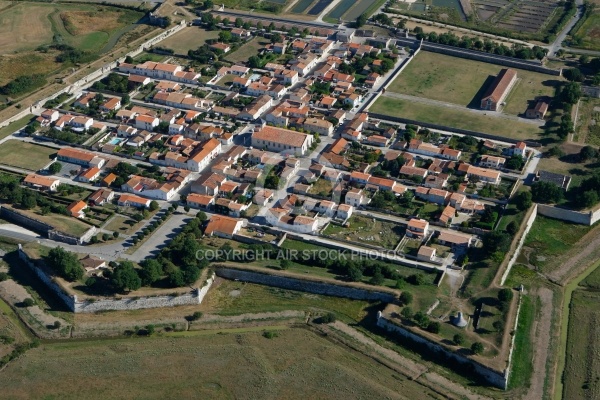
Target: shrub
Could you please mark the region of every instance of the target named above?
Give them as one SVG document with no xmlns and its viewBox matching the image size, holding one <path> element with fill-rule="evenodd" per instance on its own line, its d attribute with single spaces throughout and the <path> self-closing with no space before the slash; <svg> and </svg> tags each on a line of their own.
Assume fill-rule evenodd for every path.
<svg viewBox="0 0 600 400">
<path fill-rule="evenodd" d="M 403 291 L 400 296 L 399 299 L 403 305 L 407 305 L 412 303 L 413 299 L 413 297 L 412 293 L 405 291 Z"/>
<path fill-rule="evenodd" d="M 435 321 L 434 322 L 430 322 L 427 327 L 427 331 L 431 332 L 432 333 L 437 334 L 440 332 L 441 326 L 439 322 Z"/>
<path fill-rule="evenodd" d="M 61 322 L 57 320 L 57 321 L 54 322 L 53 327 L 54 329 L 58 330 L 61 326 Z"/>
<path fill-rule="evenodd" d="M 272 339 L 278 337 L 278 333 L 274 331 L 264 331 L 262 336 L 268 339 Z"/>
<path fill-rule="evenodd" d="M 402 311 L 401 310 L 401 314 L 404 318 L 411 319 L 414 315 L 414 313 L 411 307 L 404 307 Z"/>
<path fill-rule="evenodd" d="M 36 304 L 33 299 L 29 298 L 28 298 L 24 300 L 23 299 L 22 305 L 25 307 L 30 307 Z"/>
<path fill-rule="evenodd" d="M 198 312 L 194 312 L 190 317 L 191 322 L 192 321 L 196 321 L 203 317 L 203 313 L 199 311 L 196 311 Z"/>
<path fill-rule="evenodd" d="M 480 342 L 474 342 L 471 347 L 471 351 L 475 354 L 480 354 L 484 351 L 484 347 L 482 343 Z"/>
<path fill-rule="evenodd" d="M 506 302 L 512 300 L 513 296 L 513 294 L 512 290 L 507 288 L 502 288 L 498 293 L 498 299 L 502 302 Z"/>
<path fill-rule="evenodd" d="M 328 313 L 323 316 L 320 317 L 319 322 L 320 323 L 324 324 L 331 323 L 335 322 L 337 319 L 334 313 Z"/>
<path fill-rule="evenodd" d="M 9 279 L 9 275 L 5 272 L 1 272 L 0 275 L 0 282 L 5 281 Z"/>
<path fill-rule="evenodd" d="M 454 343 L 459 346 L 463 344 L 464 343 L 464 339 L 463 335 L 459 334 L 455 334 L 453 338 Z"/>
</svg>

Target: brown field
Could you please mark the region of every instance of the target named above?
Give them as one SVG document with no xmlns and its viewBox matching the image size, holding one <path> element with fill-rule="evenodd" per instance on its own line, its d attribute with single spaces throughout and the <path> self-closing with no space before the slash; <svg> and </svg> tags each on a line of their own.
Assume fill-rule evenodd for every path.
<svg viewBox="0 0 600 400">
<path fill-rule="evenodd" d="M 51 10 L 47 5 L 37 4 L 27 4 L 23 3 L 4 10 L 0 14 L 0 53 L 4 54 L 26 49 L 33 49 L 42 44 L 50 42 L 52 38 L 51 34 L 52 28 L 50 21 L 47 17 Z"/>
<path fill-rule="evenodd" d="M 36 74 L 50 74 L 61 69 L 61 64 L 55 61 L 57 52 L 42 53 L 31 51 L 27 51 L 16 54 L 9 54 L 0 56 L 0 85 L 4 85 L 14 78 L 25 75 Z M 23 68 L 23 65 L 27 65 L 27 68 Z"/>
<path fill-rule="evenodd" d="M 189 49 L 196 49 L 204 44 L 208 39 L 215 39 L 218 37 L 219 31 L 208 31 L 195 27 L 189 27 L 175 34 L 161 42 L 160 41 L 160 46 L 172 49 L 177 54 L 187 55 Z"/>
<path fill-rule="evenodd" d="M 336 399 L 359 398 L 442 398 L 421 385 L 403 377 L 369 358 L 336 345 L 310 331 L 299 329 L 277 329 L 275 338 L 267 339 L 259 332 L 235 331 L 229 334 L 205 334 L 176 337 L 125 339 L 106 341 L 67 342 L 44 345 L 27 353 L 0 374 L 0 383 L 5 398 L 45 398 L 58 397 L 62 399 L 129 398 L 262 398 L 266 399 L 285 398 L 325 398 Z"/>
<path fill-rule="evenodd" d="M 63 22 L 65 29 L 73 36 L 83 35 L 99 31 L 110 31 L 118 28 L 122 25 L 119 21 L 120 13 L 108 11 L 68 11 L 60 13 L 60 17 Z"/>
</svg>

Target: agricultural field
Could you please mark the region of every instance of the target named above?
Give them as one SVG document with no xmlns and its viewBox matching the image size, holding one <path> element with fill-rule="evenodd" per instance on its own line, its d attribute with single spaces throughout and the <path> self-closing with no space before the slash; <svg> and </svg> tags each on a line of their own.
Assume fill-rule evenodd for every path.
<svg viewBox="0 0 600 400">
<path fill-rule="evenodd" d="M 504 35 L 511 34 L 515 36 L 526 38 L 534 38 L 540 40 L 557 25 L 565 10 L 562 4 L 543 2 L 532 2 L 525 0 L 510 1 L 506 0 L 475 0 L 471 2 L 462 2 L 458 0 L 427 0 L 416 2 L 412 1 L 398 0 L 392 4 L 391 8 L 401 14 L 425 17 L 430 20 L 454 24 L 482 31 L 502 33 Z"/>
<path fill-rule="evenodd" d="M 498 65 L 429 52 L 421 51 L 389 87 L 389 91 L 451 103 L 478 109 L 481 97 L 493 80 L 503 67 Z M 554 96 L 555 88 L 561 78 L 534 72 L 517 69 L 518 81 L 509 94 L 503 112 L 515 115 L 523 114 L 536 97 L 543 96 Z"/>
<path fill-rule="evenodd" d="M 329 237 L 377 246 L 383 247 L 387 249 L 394 249 L 398 244 L 405 233 L 405 228 L 398 224 L 382 221 L 377 219 L 354 215 L 348 221 L 349 227 L 347 228 L 332 224 L 327 227 L 323 233 Z"/>
<path fill-rule="evenodd" d="M 52 160 L 51 156 L 57 153 L 56 149 L 12 139 L 5 142 L 0 146 L 0 163 L 10 166 L 36 171 L 42 168 Z"/>
<path fill-rule="evenodd" d="M 135 23 L 143 17 L 143 13 L 104 5 L 82 4 L 51 4 L 18 2 L 0 10 L 0 86 L 20 76 L 38 74 L 46 76 L 57 72 L 66 66 L 62 63 L 57 62 L 56 58 L 61 52 L 45 48 L 39 52 L 40 47 L 55 44 L 65 44 L 93 55 L 103 54 L 111 50 L 120 38 L 125 36 L 136 27 Z M 25 70 L 21 65 L 28 65 Z"/>
<path fill-rule="evenodd" d="M 210 398 L 297 398 L 300 393 L 310 393 L 318 398 L 346 399 L 355 397 L 398 398 L 441 397 L 415 382 L 403 377 L 371 359 L 341 347 L 309 331 L 298 329 L 277 329 L 275 337 L 268 339 L 258 332 L 240 330 L 227 334 L 208 334 L 152 338 L 85 341 L 47 344 L 30 351 L 18 360 L 0 376 L 4 397 L 40 398 L 44 397 L 81 398 L 120 397 L 126 398 L 159 397 L 183 397 L 198 396 Z M 26 380 L 20 379 L 24 374 L 30 378 Z"/>
<path fill-rule="evenodd" d="M 592 50 L 600 50 L 600 12 L 595 11 L 585 19 L 585 20 L 573 35 L 575 40 L 570 45 L 570 46 L 583 49 Z M 596 9 L 599 7 L 596 3 Z"/>
<path fill-rule="evenodd" d="M 600 397 L 600 359 L 598 355 L 600 343 L 600 331 L 596 328 L 600 322 L 600 296 L 599 292 L 576 289 L 573 293 L 571 300 L 569 322 L 567 334 L 567 354 L 564 374 L 563 399 L 591 399 Z"/>
<path fill-rule="evenodd" d="M 484 114 L 467 109 L 463 110 L 449 107 L 442 107 L 389 97 L 383 96 L 379 97 L 369 109 L 370 112 L 405 118 L 423 122 L 493 134 L 519 140 L 539 140 L 544 132 L 540 127 L 533 124 L 511 120 L 506 120 L 500 117 Z"/>
<path fill-rule="evenodd" d="M 360 0 L 356 1 L 350 0 L 341 0 L 331 11 L 326 17 L 331 20 L 335 20 L 335 22 L 340 19 L 346 21 L 353 21 L 362 14 L 365 13 L 369 16 L 386 1 L 382 0 Z"/>
<path fill-rule="evenodd" d="M 203 45 L 208 40 L 218 38 L 219 31 L 209 31 L 195 27 L 190 27 L 182 30 L 171 36 L 163 41 L 160 42 L 160 46 L 174 50 L 175 54 L 183 55 L 187 56 L 189 50 L 194 50 Z"/>
<path fill-rule="evenodd" d="M 576 129 L 576 138 L 578 143 L 584 143 L 596 146 L 600 146 L 600 99 L 596 99 L 588 97 L 583 97 L 579 103 L 578 118 Z"/>
</svg>

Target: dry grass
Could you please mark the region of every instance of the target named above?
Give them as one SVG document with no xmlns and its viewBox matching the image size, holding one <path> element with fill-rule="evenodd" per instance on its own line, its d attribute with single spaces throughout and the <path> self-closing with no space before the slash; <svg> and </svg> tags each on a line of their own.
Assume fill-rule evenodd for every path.
<svg viewBox="0 0 600 400">
<path fill-rule="evenodd" d="M 56 214 L 41 215 L 41 213 L 30 210 L 17 210 L 21 213 L 27 215 L 32 218 L 36 219 L 54 227 L 58 231 L 76 236 L 80 236 L 92 227 L 74 217 Z"/>
<path fill-rule="evenodd" d="M 36 171 L 43 167 L 51 161 L 50 156 L 56 153 L 56 149 L 12 139 L 5 142 L 0 146 L 0 163 L 29 170 Z"/>
<path fill-rule="evenodd" d="M 42 398 L 59 397 L 63 399 L 80 398 L 184 398 L 195 397 L 216 399 L 227 398 L 305 398 L 308 392 L 312 398 L 346 399 L 352 398 L 440 398 L 419 384 L 401 376 L 369 358 L 336 345 L 304 329 L 284 329 L 277 332 L 277 337 L 268 340 L 259 332 L 246 332 L 240 330 L 231 334 L 113 340 L 109 342 L 99 341 L 71 342 L 48 344 L 29 352 L 17 361 L 0 376 L 4 396 L 8 398 Z"/>
<path fill-rule="evenodd" d="M 33 49 L 42 44 L 49 43 L 52 39 L 52 26 L 47 16 L 52 10 L 48 5 L 38 4 L 22 3 L 8 9 L 4 10 L 0 13 L 0 53 L 5 54 L 27 49 Z"/>
<path fill-rule="evenodd" d="M 31 51 L 26 51 L 15 54 L 9 54 L 0 56 L 0 85 L 4 85 L 11 80 L 23 75 L 40 74 L 50 74 L 61 69 L 61 64 L 55 61 L 57 52 L 42 53 Z M 25 64 L 28 68 L 22 68 Z"/>
<path fill-rule="evenodd" d="M 60 17 L 63 22 L 65 28 L 71 35 L 76 36 L 88 34 L 94 32 L 101 31 L 106 32 L 114 30 L 118 28 L 122 25 L 119 21 L 121 13 L 113 11 L 68 11 L 60 13 Z"/>
<path fill-rule="evenodd" d="M 177 54 L 187 55 L 189 49 L 196 49 L 204 44 L 208 39 L 215 39 L 218 37 L 219 31 L 208 31 L 195 27 L 190 27 L 184 29 L 161 42 L 160 41 L 160 46 L 172 49 Z"/>
<path fill-rule="evenodd" d="M 390 86 L 389 91 L 400 93 L 468 106 L 469 105 L 477 107 L 481 94 L 503 67 L 498 65 L 429 52 L 422 51 L 415 58 Z M 519 80 L 509 95 L 504 112 L 515 115 L 524 113 L 528 105 L 528 101 L 532 101 L 538 95 L 554 95 L 554 87 L 560 78 L 553 76 L 517 69 Z"/>
</svg>

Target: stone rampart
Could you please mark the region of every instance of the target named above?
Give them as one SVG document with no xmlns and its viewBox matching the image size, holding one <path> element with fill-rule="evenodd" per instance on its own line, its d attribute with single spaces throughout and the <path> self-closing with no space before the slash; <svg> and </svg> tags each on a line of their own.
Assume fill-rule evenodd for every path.
<svg viewBox="0 0 600 400">
<path fill-rule="evenodd" d="M 391 303 L 396 301 L 396 295 L 384 291 L 370 290 L 352 287 L 348 285 L 336 284 L 315 281 L 276 275 L 232 268 L 227 266 L 217 265 L 215 269 L 216 275 L 223 278 L 248 282 L 283 288 L 286 289 L 306 292 L 324 295 L 349 298 L 353 299 L 362 300 L 381 301 Z"/>
</svg>

